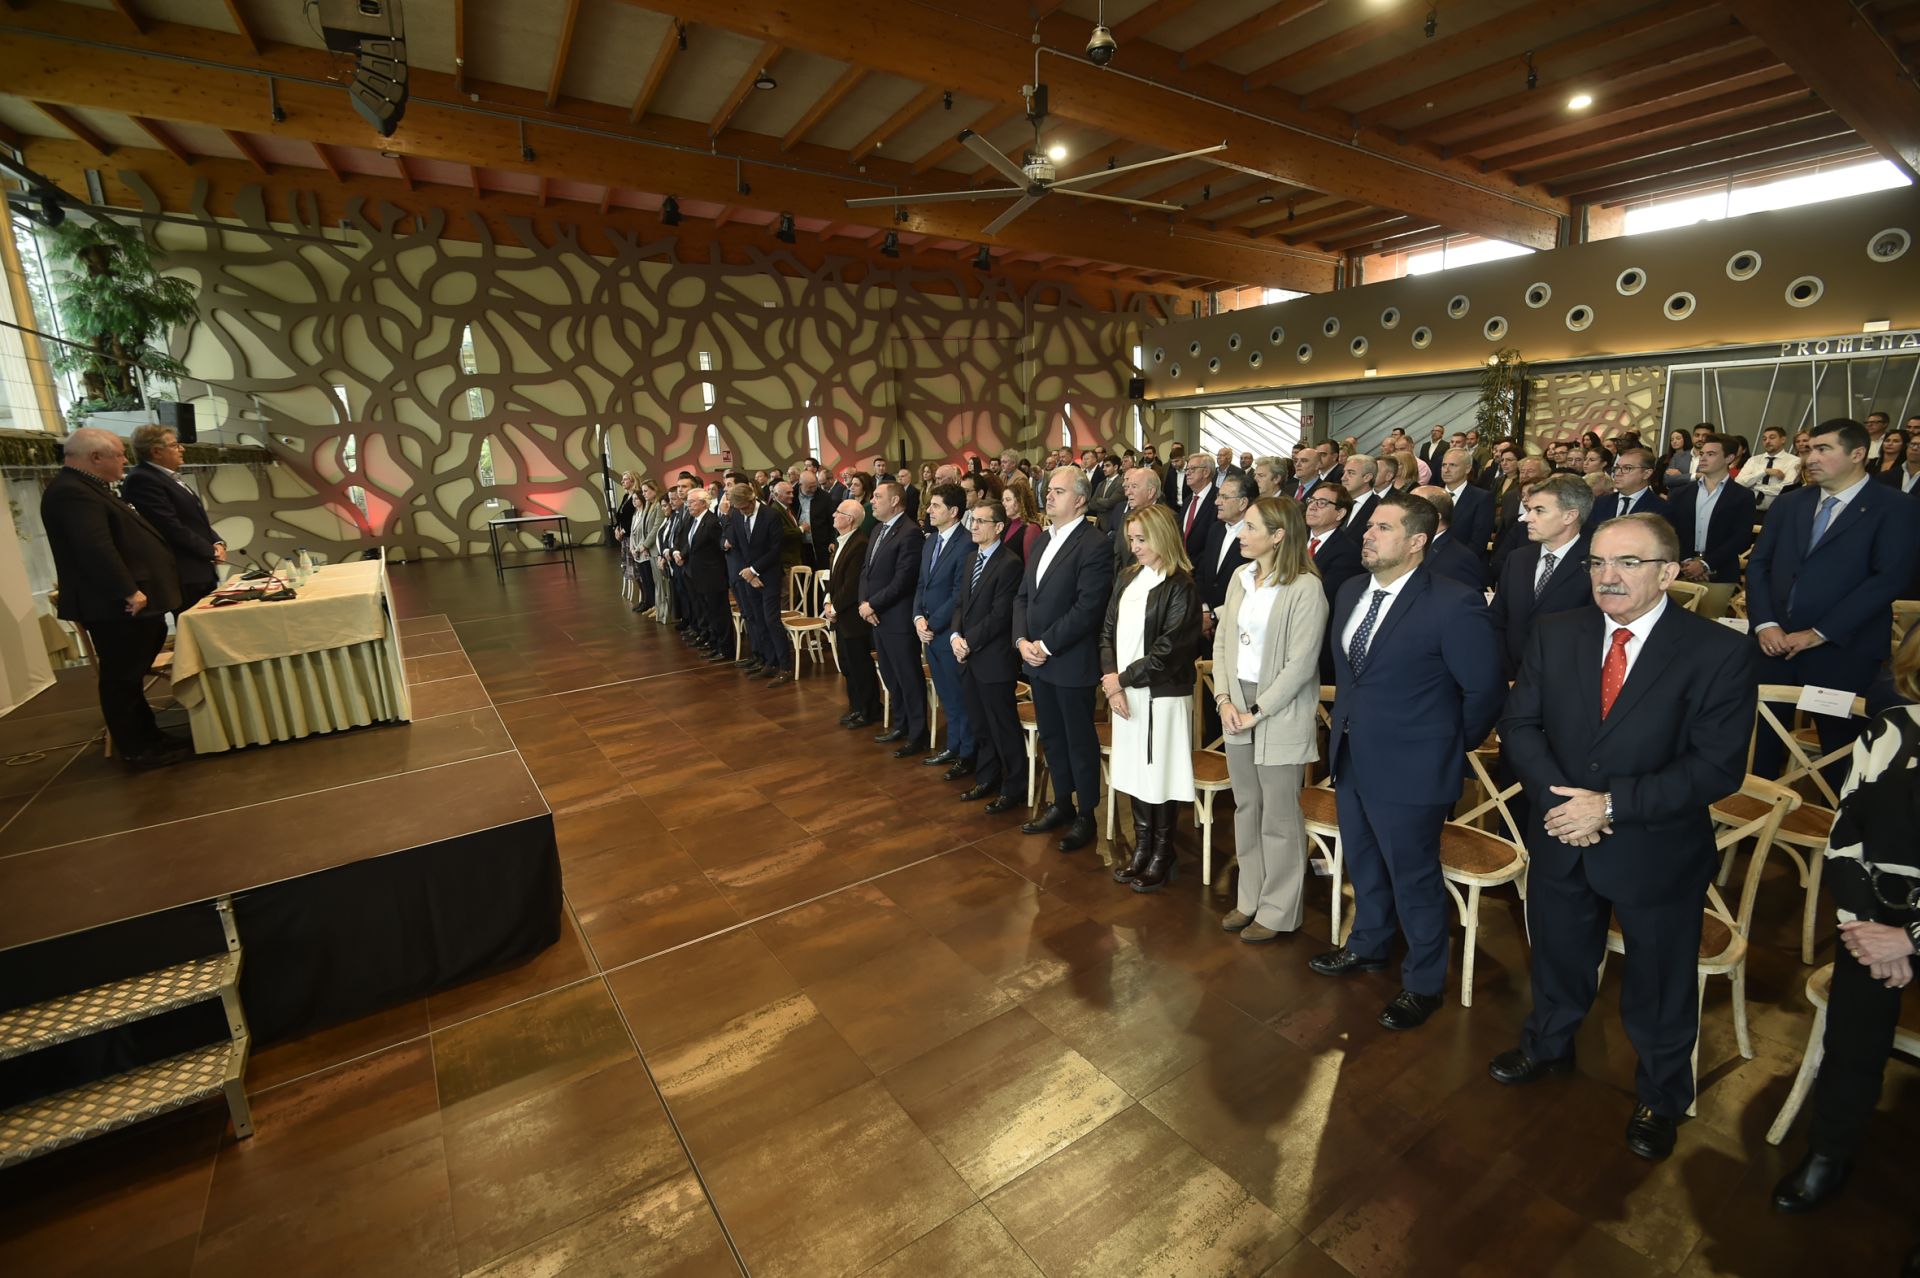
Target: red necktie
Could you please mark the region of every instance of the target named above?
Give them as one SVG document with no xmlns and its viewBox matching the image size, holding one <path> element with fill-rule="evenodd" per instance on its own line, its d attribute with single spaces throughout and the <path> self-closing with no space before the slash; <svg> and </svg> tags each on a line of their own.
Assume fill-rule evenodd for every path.
<svg viewBox="0 0 1920 1278">
<path fill-rule="evenodd" d="M 1324 534 L 1312 538 L 1310 542 L 1310 558 L 1317 558 L 1318 551 L 1324 539 Z"/>
<path fill-rule="evenodd" d="M 1605 720 L 1622 687 L 1627 674 L 1626 646 L 1632 637 L 1632 630 L 1622 627 L 1614 630 L 1610 648 L 1603 662 L 1601 692 L 1601 716 Z"/>
<path fill-rule="evenodd" d="M 1190 535 L 1198 507 L 1198 501 L 1190 497 L 1186 516 L 1183 528 L 1183 536 Z"/>
</svg>

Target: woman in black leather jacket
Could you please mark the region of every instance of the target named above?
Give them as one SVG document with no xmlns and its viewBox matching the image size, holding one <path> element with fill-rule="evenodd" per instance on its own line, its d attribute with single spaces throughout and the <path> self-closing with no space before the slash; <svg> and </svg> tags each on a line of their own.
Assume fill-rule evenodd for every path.
<svg viewBox="0 0 1920 1278">
<path fill-rule="evenodd" d="M 1157 503 L 1128 513 L 1124 531 L 1136 563 L 1122 574 L 1111 597 L 1101 635 L 1102 691 L 1112 712 L 1111 786 L 1130 797 L 1135 837 L 1132 861 L 1114 871 L 1114 878 L 1140 892 L 1156 891 L 1174 876 L 1172 836 L 1177 802 L 1193 802 L 1192 719 L 1195 663 L 1201 648 L 1200 601 L 1180 531 L 1170 508 Z"/>
</svg>

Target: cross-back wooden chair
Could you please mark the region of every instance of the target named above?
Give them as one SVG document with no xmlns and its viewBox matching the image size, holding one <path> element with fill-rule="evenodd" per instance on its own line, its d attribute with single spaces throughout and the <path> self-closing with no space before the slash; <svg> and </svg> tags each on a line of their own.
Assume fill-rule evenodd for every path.
<svg viewBox="0 0 1920 1278">
<path fill-rule="evenodd" d="M 1335 794 L 1329 782 L 1324 778 L 1303 788 L 1300 798 L 1303 819 L 1309 840 L 1320 853 L 1328 872 L 1331 890 L 1330 911 L 1331 940 L 1337 945 L 1343 942 L 1343 865 Z M 1320 752 L 1322 760 L 1326 758 L 1331 721 L 1331 709 L 1336 693 L 1334 685 L 1320 685 L 1316 713 L 1318 728 L 1322 735 Z"/>
<path fill-rule="evenodd" d="M 1195 667 L 1195 691 L 1193 711 L 1193 738 L 1192 767 L 1196 795 L 1195 812 L 1201 835 L 1203 881 L 1211 886 L 1215 884 L 1211 863 L 1214 825 L 1213 805 L 1216 794 L 1232 791 L 1224 745 L 1224 730 L 1210 738 L 1206 736 L 1205 707 L 1212 704 L 1217 694 L 1212 660 L 1199 660 Z M 1226 878 L 1226 868 L 1223 864 L 1222 878 Z"/>
<path fill-rule="evenodd" d="M 1492 738 L 1466 755 L 1470 773 L 1460 811 L 1442 826 L 1440 854 L 1444 886 L 1452 898 L 1465 933 L 1462 964 L 1461 1004 L 1471 1007 L 1476 956 L 1480 897 L 1486 889 L 1514 882 L 1523 903 L 1526 895 L 1527 856 L 1522 832 L 1508 804 L 1523 788 L 1517 781 L 1502 789 L 1493 780 L 1492 769 L 1499 747 Z"/>
</svg>

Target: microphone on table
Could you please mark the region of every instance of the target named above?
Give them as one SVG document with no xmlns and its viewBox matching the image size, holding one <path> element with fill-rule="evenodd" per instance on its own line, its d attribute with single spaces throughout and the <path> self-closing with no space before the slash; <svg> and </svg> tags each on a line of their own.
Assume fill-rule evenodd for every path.
<svg viewBox="0 0 1920 1278">
<path fill-rule="evenodd" d="M 259 560 L 253 557 L 246 548 L 242 547 L 232 553 L 245 559 L 247 563 L 253 565 L 252 569 L 242 574 L 240 580 L 249 581 L 267 579 L 276 579 L 273 571 L 262 565 Z M 263 554 L 271 553 L 263 550 Z"/>
<path fill-rule="evenodd" d="M 259 592 L 250 596 L 265 601 L 277 601 L 297 598 L 296 593 L 276 572 L 265 567 L 243 547 L 234 552 L 245 559 L 254 568 L 240 576 L 242 581 L 264 581 L 264 586 L 253 588 Z"/>
</svg>

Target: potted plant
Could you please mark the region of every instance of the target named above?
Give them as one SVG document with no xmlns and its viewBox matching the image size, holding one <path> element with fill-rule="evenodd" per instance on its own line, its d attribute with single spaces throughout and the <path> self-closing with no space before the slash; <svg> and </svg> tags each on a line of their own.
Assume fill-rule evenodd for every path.
<svg viewBox="0 0 1920 1278">
<path fill-rule="evenodd" d="M 1523 432 L 1527 406 L 1528 368 L 1517 349 L 1502 348 L 1488 358 L 1481 376 L 1480 393 L 1474 421 L 1482 444 L 1490 446 L 1495 439 L 1518 440 Z"/>
<path fill-rule="evenodd" d="M 60 346 L 52 359 L 57 370 L 80 374 L 86 398 L 73 409 L 76 417 L 98 411 L 138 410 L 144 405 L 138 376 L 141 372 L 172 378 L 186 375 L 186 366 L 166 353 L 164 342 L 171 327 L 196 319 L 195 289 L 185 280 L 160 276 L 154 264 L 152 247 L 140 231 L 103 218 L 83 224 L 69 220 L 49 233 L 48 254 L 59 267 L 54 273 L 59 309 L 68 336 L 80 346 Z"/>
</svg>

